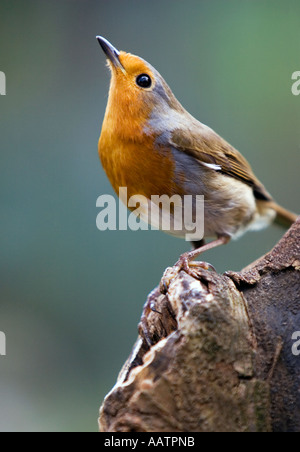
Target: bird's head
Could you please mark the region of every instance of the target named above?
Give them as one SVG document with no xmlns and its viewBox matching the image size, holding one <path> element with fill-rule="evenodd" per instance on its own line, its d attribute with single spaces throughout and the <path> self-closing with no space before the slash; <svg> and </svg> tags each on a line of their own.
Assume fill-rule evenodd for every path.
<svg viewBox="0 0 300 452">
<path fill-rule="evenodd" d="M 168 117 L 171 111 L 183 112 L 184 110 L 163 78 L 156 69 L 140 57 L 122 51 L 118 51 L 109 41 L 102 37 L 98 36 L 97 39 L 105 54 L 112 74 L 111 81 L 108 104 L 106 112 L 106 119 L 110 122 L 111 126 L 119 130 L 121 125 L 123 133 L 127 133 L 134 134 L 140 133 L 147 122 L 152 118 L 154 125 L 155 121 L 159 122 L 162 117 Z"/>
</svg>

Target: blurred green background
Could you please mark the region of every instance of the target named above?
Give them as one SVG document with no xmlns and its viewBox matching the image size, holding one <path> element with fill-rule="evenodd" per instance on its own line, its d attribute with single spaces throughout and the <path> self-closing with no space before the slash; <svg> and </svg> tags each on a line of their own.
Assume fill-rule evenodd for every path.
<svg viewBox="0 0 300 452">
<path fill-rule="evenodd" d="M 95 38 L 98 33 L 105 36 L 118 48 L 140 55 L 159 70 L 188 111 L 213 128 L 244 154 L 251 163 L 257 175 L 280 203 L 295 211 L 299 211 L 300 115 L 300 98 L 291 94 L 291 74 L 300 69 L 300 1 L 166 0 L 137 1 L 133 0 L 0 0 L 0 68 L 7 76 L 7 96 L 0 96 L 0 197 L 1 201 L 0 272 L 0 328 L 7 336 L 7 357 L 0 357 L 0 431 L 97 431 L 98 409 L 104 397 L 114 384 L 118 373 L 129 353 L 137 335 L 137 326 L 146 296 L 158 283 L 165 267 L 173 263 L 188 246 L 185 242 L 158 232 L 99 232 L 96 228 L 96 200 L 100 194 L 113 193 L 98 159 L 97 144 L 106 104 L 109 76 L 104 57 Z M 269 250 L 284 232 L 273 227 L 261 233 L 251 233 L 237 242 L 210 253 L 205 257 L 221 271 L 240 269 Z"/>
</svg>

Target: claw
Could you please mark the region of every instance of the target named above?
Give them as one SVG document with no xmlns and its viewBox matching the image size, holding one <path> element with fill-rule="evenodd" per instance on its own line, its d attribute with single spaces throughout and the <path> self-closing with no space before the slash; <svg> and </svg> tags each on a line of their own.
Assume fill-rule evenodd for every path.
<svg viewBox="0 0 300 452">
<path fill-rule="evenodd" d="M 205 252 L 219 246 L 224 245 L 230 241 L 230 237 L 225 235 L 218 238 L 218 239 L 200 247 L 200 248 L 188 253 L 183 254 L 173 268 L 168 268 L 165 273 L 161 281 L 160 285 L 160 289 L 161 293 L 166 294 L 171 281 L 173 279 L 178 275 L 181 270 L 185 271 L 189 275 L 194 278 L 199 280 L 201 276 L 200 272 L 194 271 L 191 267 L 197 268 L 199 269 L 210 270 L 217 273 L 215 268 L 211 264 L 204 262 L 194 262 L 193 259 Z"/>
<path fill-rule="evenodd" d="M 194 261 L 189 263 L 189 267 L 195 267 L 202 268 L 206 270 L 210 270 L 216 273 L 217 273 L 217 271 L 214 266 L 209 263 L 203 262 Z"/>
<path fill-rule="evenodd" d="M 196 261 L 190 261 L 188 255 L 182 255 L 179 260 L 176 264 L 175 266 L 181 267 L 179 268 L 183 270 L 189 275 L 194 277 L 197 273 L 192 270 L 191 267 L 204 269 L 205 270 L 211 270 L 215 272 L 216 272 L 216 269 L 210 264 L 206 262 Z"/>
<path fill-rule="evenodd" d="M 190 262 L 186 256 L 182 256 L 176 264 L 172 268 L 168 268 L 165 272 L 161 281 L 160 286 L 160 290 L 163 295 L 167 294 L 171 281 L 176 277 L 177 277 L 180 271 L 184 271 L 190 276 L 198 280 L 201 278 L 201 272 L 196 269 L 210 270 L 217 273 L 215 268 L 211 264 L 204 262 Z"/>
</svg>

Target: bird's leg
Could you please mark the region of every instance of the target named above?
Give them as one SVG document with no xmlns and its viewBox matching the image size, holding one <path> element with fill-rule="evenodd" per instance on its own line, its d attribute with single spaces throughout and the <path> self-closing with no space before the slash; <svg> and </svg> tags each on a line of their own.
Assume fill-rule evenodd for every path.
<svg viewBox="0 0 300 452">
<path fill-rule="evenodd" d="M 171 280 L 178 275 L 178 273 L 182 270 L 194 278 L 199 279 L 199 272 L 195 269 L 200 268 L 206 270 L 211 270 L 216 271 L 212 265 L 208 263 L 199 261 L 193 262 L 196 257 L 205 252 L 215 248 L 219 246 L 227 244 L 230 240 L 230 236 L 222 236 L 217 239 L 205 245 L 204 242 L 200 242 L 200 247 L 192 251 L 182 254 L 179 259 L 175 265 L 172 269 L 168 269 L 162 279 L 160 287 L 162 292 L 166 293 Z M 190 268 L 193 267 L 194 269 Z"/>
<path fill-rule="evenodd" d="M 191 276 L 196 277 L 195 273 L 190 267 L 202 268 L 206 270 L 212 269 L 211 270 L 215 271 L 214 267 L 210 264 L 205 262 L 193 262 L 193 259 L 206 252 L 219 246 L 227 244 L 230 240 L 230 237 L 226 236 L 222 236 L 217 239 L 207 244 L 204 244 L 198 248 L 192 251 L 184 253 L 185 254 L 181 255 L 178 261 L 175 265 L 175 267 L 179 267 L 180 270 L 184 270 Z"/>
</svg>

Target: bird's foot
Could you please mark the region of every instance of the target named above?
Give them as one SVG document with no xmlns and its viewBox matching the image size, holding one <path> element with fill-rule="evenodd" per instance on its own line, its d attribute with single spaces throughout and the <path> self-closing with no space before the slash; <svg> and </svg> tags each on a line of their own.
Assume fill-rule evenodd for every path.
<svg viewBox="0 0 300 452">
<path fill-rule="evenodd" d="M 210 264 L 205 262 L 197 261 L 190 261 L 194 256 L 189 253 L 184 253 L 179 259 L 173 267 L 168 267 L 166 270 L 160 283 L 160 287 L 161 293 L 166 294 L 172 280 L 177 277 L 180 271 L 184 271 L 190 276 L 198 280 L 203 276 L 203 272 L 200 270 L 210 270 L 216 273 L 216 269 Z"/>
<path fill-rule="evenodd" d="M 175 265 L 175 267 L 177 266 L 181 270 L 185 271 L 188 275 L 197 279 L 198 277 L 198 271 L 196 271 L 200 269 L 209 270 L 216 272 L 216 269 L 209 263 L 201 261 L 191 261 L 190 258 L 191 260 L 189 253 L 184 253 L 186 254 L 183 254 Z"/>
<path fill-rule="evenodd" d="M 216 273 L 215 268 L 211 264 L 204 262 L 198 262 L 192 261 L 198 256 L 203 253 L 219 246 L 227 244 L 230 240 L 230 237 L 224 235 L 217 237 L 219 238 L 207 244 L 202 244 L 205 242 L 201 241 L 200 244 L 201 246 L 193 251 L 182 254 L 175 266 L 171 268 L 167 268 L 163 277 L 160 284 L 160 289 L 163 294 L 167 293 L 169 286 L 172 280 L 178 275 L 180 271 L 185 271 L 189 275 L 194 278 L 199 280 L 205 278 L 203 279 L 208 279 L 207 276 L 208 275 L 207 270 L 211 270 Z"/>
</svg>

